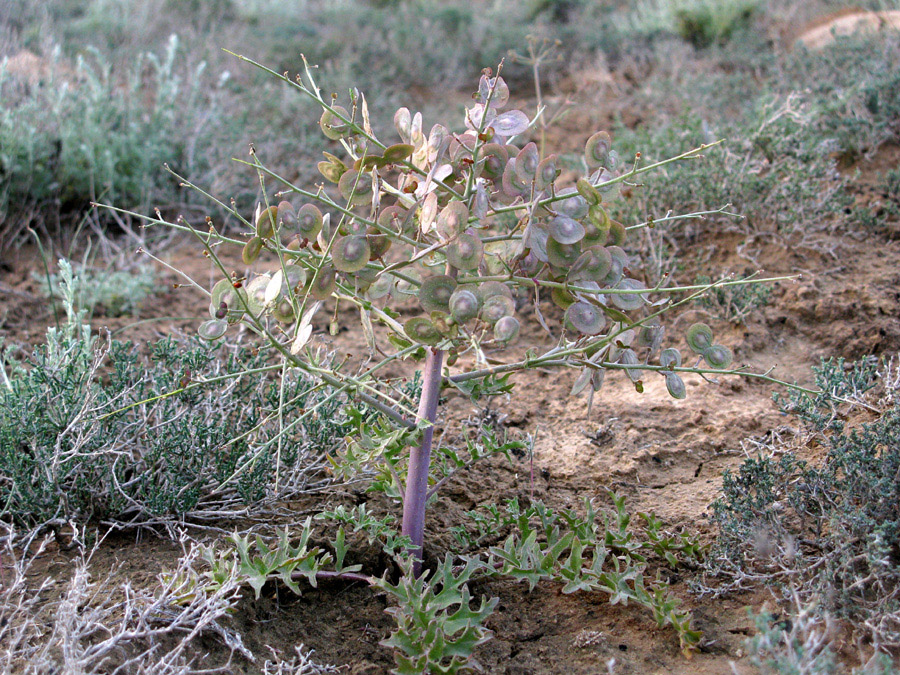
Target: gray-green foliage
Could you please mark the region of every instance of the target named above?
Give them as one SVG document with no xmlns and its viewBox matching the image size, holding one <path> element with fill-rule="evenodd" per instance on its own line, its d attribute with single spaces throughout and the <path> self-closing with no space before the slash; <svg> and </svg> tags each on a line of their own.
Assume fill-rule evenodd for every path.
<svg viewBox="0 0 900 675">
<path fill-rule="evenodd" d="M 266 352 L 223 344 L 216 346 L 167 338 L 156 343 L 147 359 L 130 343 L 100 343 L 75 307 L 76 284 L 67 265 L 61 265 L 61 290 L 69 319 L 60 329 L 50 328 L 46 342 L 26 357 L 14 360 L 8 347 L 0 396 L 0 499 L 5 517 L 31 525 L 55 519 L 136 521 L 183 515 L 202 517 L 203 510 L 227 511 L 240 506 L 253 507 L 272 497 L 281 497 L 323 480 L 316 470 L 349 430 L 343 413 L 345 398 L 325 394 L 308 378 L 292 373 L 285 374 L 283 399 L 278 381 L 260 374 L 266 367 Z M 287 420 L 301 419 L 279 438 L 278 409 Z M 318 412 L 301 417 L 301 411 Z"/>
<path fill-rule="evenodd" d="M 846 367 L 842 361 L 827 361 L 816 372 L 816 382 L 824 393 L 816 397 L 794 396 L 781 404 L 800 418 L 806 430 L 826 449 L 824 460 L 808 464 L 792 448 L 748 458 L 735 473 L 725 472 L 722 497 L 713 504 L 713 519 L 720 531 L 709 559 L 709 572 L 727 581 L 721 588 L 740 587 L 749 576 L 797 589 L 801 596 L 821 598 L 821 610 L 856 620 L 871 635 L 876 645 L 890 647 L 900 644 L 900 633 L 896 628 L 900 610 L 900 578 L 895 561 L 900 544 L 900 412 L 896 398 L 886 397 L 881 405 L 864 393 L 878 382 L 875 364 L 867 360 Z M 862 402 L 878 414 L 872 420 L 850 426 L 846 421 L 846 404 L 834 401 Z M 885 364 L 878 373 L 890 372 Z"/>
<path fill-rule="evenodd" d="M 83 264 L 76 266 L 76 275 L 73 280 L 76 285 L 74 299 L 76 309 L 85 309 L 89 317 L 100 308 L 106 317 L 115 317 L 132 314 L 140 307 L 141 303 L 158 290 L 159 285 L 154 268 L 144 265 L 132 271 L 126 270 L 100 270 Z M 45 274 L 34 271 L 32 276 L 44 286 L 43 290 L 54 301 L 62 300 L 62 296 L 59 290 L 61 280 L 59 274 Z"/>
</svg>

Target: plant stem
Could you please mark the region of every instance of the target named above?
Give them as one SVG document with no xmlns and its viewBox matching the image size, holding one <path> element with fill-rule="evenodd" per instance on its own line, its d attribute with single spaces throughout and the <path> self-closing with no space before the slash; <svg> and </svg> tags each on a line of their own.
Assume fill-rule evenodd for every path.
<svg viewBox="0 0 900 675">
<path fill-rule="evenodd" d="M 442 350 L 429 350 L 424 369 L 424 378 L 418 412 L 418 420 L 430 423 L 423 431 L 420 447 L 411 449 L 406 488 L 403 509 L 402 534 L 410 537 L 412 544 L 410 551 L 414 558 L 413 574 L 417 577 L 421 571 L 424 534 L 425 508 L 428 491 L 428 480 L 431 449 L 442 377 L 441 371 L 444 353 Z"/>
</svg>

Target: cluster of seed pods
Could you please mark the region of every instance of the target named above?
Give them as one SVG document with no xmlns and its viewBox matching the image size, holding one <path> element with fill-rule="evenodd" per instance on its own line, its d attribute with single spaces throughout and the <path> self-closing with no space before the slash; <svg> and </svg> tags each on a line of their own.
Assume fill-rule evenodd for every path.
<svg viewBox="0 0 900 675">
<path fill-rule="evenodd" d="M 356 123 L 359 114 L 334 105 L 321 116 L 320 127 L 329 139 L 340 140 L 355 158 L 349 164 L 327 152 L 318 171 L 337 187 L 335 197 L 301 205 L 285 200 L 256 212 L 253 234 L 244 246 L 243 261 L 251 266 L 264 250 L 281 249 L 283 263 L 273 272 L 256 275 L 246 284 L 223 279 L 212 290 L 209 320 L 200 327 L 201 336 L 216 340 L 246 312 L 288 324 L 299 321 L 297 298 L 328 299 L 338 287 L 367 301 L 416 298 L 421 313 L 402 324 L 405 340 L 455 351 L 460 346 L 487 339 L 499 345 L 513 343 L 521 329 L 516 313 L 517 290 L 543 288 L 550 300 L 564 310 L 564 327 L 572 336 L 600 336 L 616 330 L 616 340 L 588 357 L 632 366 L 657 355 L 663 328 L 654 325 L 624 331 L 633 321 L 631 314 L 647 305 L 645 284 L 629 275 L 629 259 L 623 248 L 627 228 L 610 217 L 604 203 L 617 193 L 619 160 L 606 131 L 590 136 L 582 153 L 586 174 L 572 186 L 560 188 L 557 156 L 542 157 L 535 142 L 517 145 L 514 140 L 529 129 L 530 118 L 519 110 L 504 111 L 510 92 L 502 79 L 485 72 L 465 117 L 466 131 L 456 134 L 437 124 L 425 135 L 420 114 L 401 108 L 393 119 L 402 142 L 388 147 L 373 144 L 373 136 L 360 132 L 369 126 Z M 732 358 L 727 348 L 712 343 L 712 332 L 703 324 L 696 324 L 688 331 L 688 345 L 713 367 L 724 367 Z M 684 397 L 684 383 L 672 369 L 681 365 L 681 353 L 667 348 L 658 357 L 671 395 Z M 596 391 L 602 381 L 601 368 L 586 368 L 573 391 L 591 384 Z M 638 381 L 641 370 L 625 368 L 630 378 Z"/>
</svg>

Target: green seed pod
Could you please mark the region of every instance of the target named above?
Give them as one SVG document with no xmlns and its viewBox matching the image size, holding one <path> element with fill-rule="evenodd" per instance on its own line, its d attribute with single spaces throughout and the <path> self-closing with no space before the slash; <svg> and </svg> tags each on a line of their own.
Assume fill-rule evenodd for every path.
<svg viewBox="0 0 900 675">
<path fill-rule="evenodd" d="M 211 317 L 216 318 L 223 302 L 226 305 L 227 313 L 226 317 L 229 323 L 234 323 L 240 320 L 243 313 L 243 305 L 239 299 L 239 295 L 246 297 L 246 290 L 242 288 L 236 289 L 233 283 L 230 279 L 222 279 L 215 284 L 211 292 L 209 312 Z"/>
<path fill-rule="evenodd" d="M 371 300 L 376 300 L 386 296 L 392 292 L 395 280 L 392 274 L 380 274 L 372 283 L 366 291 L 367 298 Z"/>
<path fill-rule="evenodd" d="M 322 229 L 323 223 L 323 216 L 321 211 L 314 204 L 304 204 L 299 210 L 297 217 L 297 229 L 300 235 L 310 240 L 314 240 Z"/>
<path fill-rule="evenodd" d="M 253 315 L 258 317 L 264 311 L 265 303 L 265 293 L 272 276 L 268 274 L 262 274 L 255 277 L 245 286 L 247 293 L 247 302 L 249 310 Z"/>
<path fill-rule="evenodd" d="M 666 372 L 665 375 L 667 390 L 672 397 L 676 399 L 684 399 L 686 396 L 686 387 L 680 376 L 673 372 Z"/>
<path fill-rule="evenodd" d="M 584 178 L 579 178 L 576 184 L 576 189 L 581 196 L 585 199 L 590 206 L 596 206 L 600 204 L 602 200 L 600 193 L 593 187 L 589 181 Z"/>
<path fill-rule="evenodd" d="M 713 343 L 713 331 L 706 323 L 695 323 L 688 328 L 686 335 L 686 340 L 691 350 L 700 355 L 703 355 L 705 351 L 711 347 Z"/>
<path fill-rule="evenodd" d="M 589 248 L 583 252 L 569 270 L 567 277 L 570 282 L 586 280 L 601 283 L 608 275 L 612 267 L 612 257 L 606 248 L 599 246 Z"/>
<path fill-rule="evenodd" d="M 477 269 L 483 258 L 483 245 L 479 237 L 470 229 L 468 232 L 460 234 L 457 239 L 448 245 L 445 250 L 447 260 L 454 268 L 465 271 Z"/>
<path fill-rule="evenodd" d="M 329 110 L 325 110 L 320 118 L 319 125 L 325 136 L 331 140 L 337 140 L 348 131 L 349 126 Z M 351 118 L 346 109 L 340 106 L 332 106 L 334 110 L 346 119 Z"/>
<path fill-rule="evenodd" d="M 584 227 L 577 221 L 564 215 L 560 215 L 553 219 L 549 224 L 548 228 L 550 237 L 559 243 L 568 245 L 575 244 L 583 239 L 585 232 Z"/>
<path fill-rule="evenodd" d="M 406 209 L 399 205 L 393 205 L 385 208 L 379 213 L 377 221 L 380 227 L 384 228 L 396 233 L 400 233 L 408 235 L 414 234 L 415 228 L 415 224 L 414 219 L 408 218 L 409 213 Z"/>
<path fill-rule="evenodd" d="M 407 144 L 396 144 L 384 149 L 383 157 L 387 162 L 392 163 L 403 161 L 412 155 L 415 150 L 414 146 Z"/>
<path fill-rule="evenodd" d="M 292 231 L 296 228 L 297 222 L 297 213 L 295 208 L 291 202 L 284 200 L 277 205 L 277 212 L 281 223 Z"/>
<path fill-rule="evenodd" d="M 626 230 L 623 224 L 617 221 L 610 220 L 610 227 L 609 229 L 607 243 L 612 246 L 622 246 L 626 238 Z"/>
<path fill-rule="evenodd" d="M 556 267 L 568 270 L 577 260 L 581 253 L 581 247 L 578 243 L 570 244 L 563 244 L 552 238 L 547 240 L 547 254 L 549 263 Z"/>
<path fill-rule="evenodd" d="M 228 325 L 225 320 L 216 319 L 212 319 L 202 323 L 198 328 L 198 333 L 201 338 L 206 340 L 213 341 L 222 338 L 226 333 Z"/>
<path fill-rule="evenodd" d="M 601 333 L 606 324 L 606 317 L 602 310 L 594 305 L 584 301 L 578 301 L 567 308 L 565 315 L 565 322 L 576 331 L 588 335 L 596 335 Z"/>
<path fill-rule="evenodd" d="M 387 235 L 383 234 L 378 230 L 370 227 L 367 231 L 367 238 L 370 248 L 370 260 L 377 260 L 383 257 L 392 246 L 392 241 Z"/>
<path fill-rule="evenodd" d="M 423 282 L 419 289 L 418 295 L 420 304 L 426 312 L 433 312 L 438 311 L 446 313 L 450 312 L 449 303 L 450 299 L 457 286 L 457 282 L 453 277 L 446 275 L 439 275 L 430 277 Z"/>
<path fill-rule="evenodd" d="M 671 368 L 680 367 L 682 363 L 682 357 L 680 351 L 674 348 L 667 348 L 661 352 L 659 359 L 659 364 L 664 368 Z"/>
<path fill-rule="evenodd" d="M 263 247 L 263 239 L 257 236 L 254 236 L 246 243 L 242 250 L 242 261 L 247 265 L 252 265 L 258 257 Z"/>
<path fill-rule="evenodd" d="M 505 316 L 498 320 L 494 326 L 494 336 L 497 340 L 508 344 L 516 340 L 519 334 L 520 328 L 520 323 L 514 316 Z"/>
<path fill-rule="evenodd" d="M 334 268 L 340 271 L 349 273 L 356 272 L 364 268 L 370 259 L 371 251 L 367 238 L 363 236 L 351 236 L 338 238 L 331 249 L 332 261 Z"/>
<path fill-rule="evenodd" d="M 711 368 L 720 369 L 724 369 L 731 365 L 733 359 L 733 355 L 730 349 L 722 345 L 716 345 L 709 346 L 702 354 L 704 359 Z"/>
<path fill-rule="evenodd" d="M 277 300 L 272 308 L 272 317 L 281 323 L 292 323 L 295 319 L 294 307 L 288 298 L 284 297 Z"/>
<path fill-rule="evenodd" d="M 443 312 L 437 311 L 430 313 L 430 319 L 435 328 L 445 337 L 455 337 L 458 333 L 458 328 L 454 322 L 452 322 L 450 315 Z"/>
<path fill-rule="evenodd" d="M 423 317 L 416 317 L 405 322 L 404 327 L 404 331 L 409 338 L 418 343 L 429 345 L 435 345 L 439 343 L 442 337 L 437 328 L 427 319 Z"/>
<path fill-rule="evenodd" d="M 494 325 L 503 317 L 512 316 L 515 311 L 515 305 L 513 300 L 505 295 L 492 295 L 484 300 L 480 314 L 481 319 L 487 323 Z"/>
<path fill-rule="evenodd" d="M 610 271 L 601 283 L 614 288 L 622 279 L 624 274 L 624 270 L 628 263 L 627 255 L 621 247 L 611 246 L 606 248 L 611 257 L 611 264 Z"/>
<path fill-rule="evenodd" d="M 436 228 L 439 234 L 446 240 L 452 239 L 463 232 L 468 226 L 469 211 L 467 206 L 463 203 L 459 201 L 451 201 L 440 213 L 437 218 Z"/>
<path fill-rule="evenodd" d="M 619 363 L 627 366 L 638 365 L 640 362 L 634 350 L 629 348 L 623 351 L 618 360 Z M 633 382 L 638 382 L 641 378 L 642 369 L 634 368 L 626 368 L 625 370 L 627 377 Z"/>
<path fill-rule="evenodd" d="M 311 296 L 318 300 L 324 300 L 329 299 L 336 288 L 336 276 L 335 269 L 329 265 L 325 265 L 319 271 L 315 279 L 311 284 L 309 290 Z"/>
<path fill-rule="evenodd" d="M 516 174 L 520 180 L 529 185 L 536 179 L 537 169 L 540 162 L 540 157 L 537 146 L 534 142 L 530 142 L 517 154 L 515 166 Z"/>
<path fill-rule="evenodd" d="M 610 294 L 610 299 L 614 305 L 620 309 L 627 311 L 639 309 L 645 303 L 644 294 L 635 293 L 633 294 Z M 638 280 L 625 278 L 617 285 L 617 289 L 633 291 L 645 290 L 646 286 Z"/>
<path fill-rule="evenodd" d="M 585 160 L 589 168 L 592 169 L 606 165 L 611 147 L 612 140 L 608 132 L 601 131 L 591 136 L 586 143 L 584 153 Z"/>
<path fill-rule="evenodd" d="M 369 268 L 364 268 L 354 273 L 344 273 L 343 275 L 348 285 L 352 286 L 360 292 L 367 292 L 371 286 L 375 281 L 378 275 L 377 270 Z"/>
<path fill-rule="evenodd" d="M 481 307 L 481 303 L 475 293 L 463 287 L 457 287 L 450 297 L 449 304 L 450 313 L 458 324 L 464 324 L 473 319 L 477 316 Z"/>
<path fill-rule="evenodd" d="M 368 174 L 362 172 L 350 170 L 344 173 L 339 180 L 338 187 L 342 197 L 347 200 L 350 205 L 355 206 L 366 204 L 372 200 L 373 186 L 371 178 Z"/>
<path fill-rule="evenodd" d="M 269 206 L 268 208 L 261 210 L 257 218 L 256 227 L 256 232 L 257 236 L 263 239 L 272 237 L 278 222 L 278 210 L 276 206 Z"/>
<path fill-rule="evenodd" d="M 562 309 L 566 309 L 574 303 L 575 303 L 576 299 L 572 293 L 564 289 L 556 287 L 552 287 L 550 295 L 551 300 L 554 304 Z"/>
</svg>

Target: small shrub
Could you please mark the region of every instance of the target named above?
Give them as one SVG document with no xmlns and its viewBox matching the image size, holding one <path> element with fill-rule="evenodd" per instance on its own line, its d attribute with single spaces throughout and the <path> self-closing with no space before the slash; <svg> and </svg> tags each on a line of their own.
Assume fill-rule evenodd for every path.
<svg viewBox="0 0 900 675">
<path fill-rule="evenodd" d="M 99 271 L 87 265 L 82 264 L 73 267 L 73 282 L 77 287 L 74 294 L 76 311 L 85 310 L 89 318 L 99 309 L 107 318 L 133 314 L 148 297 L 157 292 L 159 285 L 155 269 L 145 265 L 134 271 L 114 270 Z M 35 280 L 42 283 L 44 292 L 55 301 L 62 300 L 63 296 L 59 289 L 61 284 L 60 275 L 54 273 L 47 275 L 34 271 L 32 274 Z"/>
<path fill-rule="evenodd" d="M 729 286 L 711 289 L 711 291 L 696 301 L 699 306 L 709 308 L 717 318 L 739 324 L 743 323 L 748 316 L 755 310 L 768 304 L 771 293 L 770 287 L 749 285 L 735 287 Z M 695 284 L 706 285 L 710 284 L 711 280 L 708 276 L 698 275 L 695 280 Z"/>
</svg>

